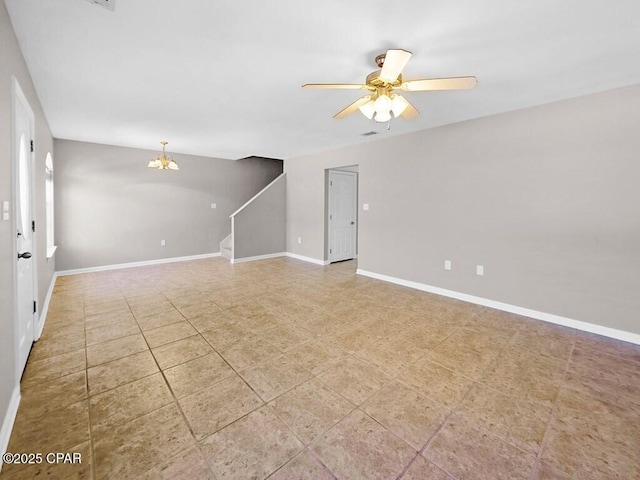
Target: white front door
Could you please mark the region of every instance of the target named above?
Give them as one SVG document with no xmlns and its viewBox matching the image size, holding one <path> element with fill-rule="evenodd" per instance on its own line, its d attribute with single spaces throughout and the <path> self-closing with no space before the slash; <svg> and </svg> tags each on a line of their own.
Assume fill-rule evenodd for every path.
<svg viewBox="0 0 640 480">
<path fill-rule="evenodd" d="M 357 173 L 353 172 L 329 170 L 329 191 L 328 200 L 329 206 L 328 210 L 329 216 L 328 223 L 329 237 L 329 261 L 333 262 L 356 258 L 356 237 L 357 227 L 356 223 L 357 205 Z"/>
<path fill-rule="evenodd" d="M 17 334 L 18 378 L 22 375 L 34 338 L 36 311 L 35 297 L 34 250 L 33 197 L 32 193 L 33 157 L 32 147 L 33 129 L 33 113 L 25 97 L 16 81 L 14 79 L 14 120 L 13 153 L 16 176 L 15 181 L 15 195 L 14 202 L 15 208 L 16 242 L 17 252 L 16 256 L 17 268 L 16 290 L 17 306 L 16 316 L 17 320 Z"/>
</svg>

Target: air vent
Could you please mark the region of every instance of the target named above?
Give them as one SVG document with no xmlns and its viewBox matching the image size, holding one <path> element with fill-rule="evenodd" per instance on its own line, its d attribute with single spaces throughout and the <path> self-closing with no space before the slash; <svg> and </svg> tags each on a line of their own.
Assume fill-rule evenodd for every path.
<svg viewBox="0 0 640 480">
<path fill-rule="evenodd" d="M 86 0 L 93 4 L 101 6 L 106 9 L 113 11 L 115 10 L 115 4 L 116 0 Z"/>
<path fill-rule="evenodd" d="M 361 136 L 369 136 L 376 135 L 379 133 L 374 131 L 370 131 L 368 132 L 362 133 Z"/>
</svg>

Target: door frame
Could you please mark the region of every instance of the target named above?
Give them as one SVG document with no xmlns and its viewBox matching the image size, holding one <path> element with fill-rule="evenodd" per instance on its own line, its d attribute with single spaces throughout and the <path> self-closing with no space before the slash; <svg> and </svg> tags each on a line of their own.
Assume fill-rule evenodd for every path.
<svg viewBox="0 0 640 480">
<path fill-rule="evenodd" d="M 19 310 L 18 285 L 17 250 L 17 212 L 19 207 L 18 194 L 19 170 L 19 152 L 20 146 L 16 140 L 17 110 L 19 104 L 24 108 L 29 118 L 31 140 L 35 141 L 35 115 L 16 77 L 12 75 L 11 149 L 12 187 L 13 214 L 11 222 L 12 236 L 12 249 L 14 257 L 13 263 L 14 323 L 15 371 L 18 384 L 24 371 L 21 367 L 19 344 L 20 319 L 18 314 Z M 34 142 L 34 149 L 30 156 L 30 175 L 29 184 L 32 221 L 35 221 L 36 211 L 35 197 L 36 155 Z M 36 232 L 33 232 L 32 243 L 32 286 L 33 298 L 36 303 L 38 298 L 37 251 L 37 243 Z M 36 340 L 39 324 L 39 308 L 35 310 L 32 323 L 33 333 L 33 341 Z"/>
<path fill-rule="evenodd" d="M 331 259 L 331 233 L 330 208 L 331 204 L 330 195 L 330 190 L 331 172 L 336 172 L 344 174 L 349 174 L 353 175 L 355 179 L 354 202 L 354 208 L 355 224 L 353 244 L 354 244 L 354 252 L 353 259 L 357 259 L 358 253 L 358 237 L 359 223 L 358 212 L 359 184 L 359 169 L 357 164 L 350 166 L 329 168 L 325 170 L 325 255 L 326 263 L 330 263 L 340 261 Z"/>
</svg>

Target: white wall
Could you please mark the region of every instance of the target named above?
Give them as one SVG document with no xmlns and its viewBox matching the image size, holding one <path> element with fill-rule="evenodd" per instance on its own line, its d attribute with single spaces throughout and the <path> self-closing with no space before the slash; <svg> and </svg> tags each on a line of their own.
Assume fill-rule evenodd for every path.
<svg viewBox="0 0 640 480">
<path fill-rule="evenodd" d="M 384 138 L 355 146 L 287 160 L 287 247 L 289 252 L 320 259 L 324 258 L 324 169 L 358 163 L 360 198 L 358 267 L 364 270 L 639 334 L 640 288 L 640 189 L 637 182 L 640 177 L 640 86 L 633 86 L 410 134 Z M 474 275 L 477 263 L 485 266 L 485 277 Z M 444 271 L 444 259 L 453 261 L 453 271 Z M 370 203 L 370 211 L 362 211 L 362 203 Z"/>
</svg>

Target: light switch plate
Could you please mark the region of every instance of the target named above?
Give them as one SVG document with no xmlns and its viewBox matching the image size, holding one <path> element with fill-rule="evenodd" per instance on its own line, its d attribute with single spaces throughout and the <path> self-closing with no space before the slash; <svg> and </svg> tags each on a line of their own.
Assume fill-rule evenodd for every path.
<svg viewBox="0 0 640 480">
<path fill-rule="evenodd" d="M 477 275 L 479 276 L 483 276 L 484 274 L 484 266 L 480 265 L 477 265 L 476 270 Z"/>
<path fill-rule="evenodd" d="M 444 265 L 445 270 L 450 270 L 452 269 L 452 265 L 450 260 L 445 260 Z"/>
<path fill-rule="evenodd" d="M 368 211 L 369 209 L 369 205 L 368 203 L 364 203 L 363 206 L 363 210 Z"/>
<path fill-rule="evenodd" d="M 215 203 L 211 203 L 211 209 L 217 209 L 217 204 Z"/>
</svg>

